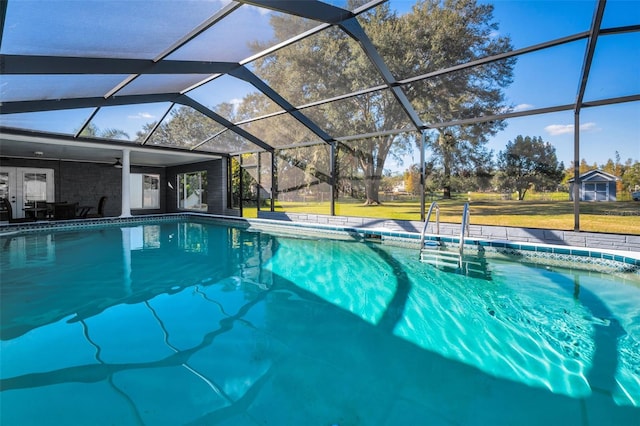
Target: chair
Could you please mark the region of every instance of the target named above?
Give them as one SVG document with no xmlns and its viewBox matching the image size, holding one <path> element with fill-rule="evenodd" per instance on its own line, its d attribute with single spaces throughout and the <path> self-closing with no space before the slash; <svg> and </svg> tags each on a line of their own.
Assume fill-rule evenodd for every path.
<svg viewBox="0 0 640 426">
<path fill-rule="evenodd" d="M 108 198 L 107 196 L 102 196 L 99 201 L 97 209 L 97 213 L 89 214 L 87 214 L 83 217 L 88 218 L 99 218 L 104 217 L 104 209 L 106 202 Z"/>
<path fill-rule="evenodd" d="M 9 200 L 5 198 L 1 198 L 0 205 L 3 205 L 2 206 L 6 212 L 9 223 L 21 223 L 32 222 L 36 219 L 34 218 L 13 218 L 13 209 Z"/>
<path fill-rule="evenodd" d="M 78 203 L 56 203 L 53 207 L 53 220 L 67 220 L 76 218 L 76 212 Z"/>
</svg>

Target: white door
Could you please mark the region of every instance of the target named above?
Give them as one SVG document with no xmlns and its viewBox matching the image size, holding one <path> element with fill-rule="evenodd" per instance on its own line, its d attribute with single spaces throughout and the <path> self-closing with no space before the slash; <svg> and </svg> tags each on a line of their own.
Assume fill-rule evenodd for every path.
<svg viewBox="0 0 640 426">
<path fill-rule="evenodd" d="M 36 201 L 42 201 L 53 202 L 55 197 L 54 178 L 54 172 L 52 169 L 32 168 L 10 167 L 0 167 L 0 197 L 6 198 L 11 202 L 14 218 L 23 218 L 25 215 L 23 210 L 26 204 Z"/>
</svg>

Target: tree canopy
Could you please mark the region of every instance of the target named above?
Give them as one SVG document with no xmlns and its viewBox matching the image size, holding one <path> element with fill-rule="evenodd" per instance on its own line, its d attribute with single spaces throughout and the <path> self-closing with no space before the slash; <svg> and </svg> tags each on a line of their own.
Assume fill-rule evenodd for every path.
<svg viewBox="0 0 640 426">
<path fill-rule="evenodd" d="M 493 19 L 492 5 L 479 5 L 473 0 L 426 0 L 417 3 L 409 13 L 399 15 L 384 4 L 360 16 L 358 21 L 392 72 L 399 78 L 414 76 L 511 50 L 509 38 L 493 36 L 497 27 Z M 254 62 L 254 72 L 294 105 L 303 105 L 341 93 L 348 93 L 380 83 L 380 77 L 362 48 L 338 28 L 331 28 Z M 514 60 L 504 60 L 471 69 L 449 73 L 440 77 L 405 86 L 403 89 L 425 123 L 439 123 L 454 119 L 493 114 L 505 108 L 502 89 L 511 82 Z M 330 135 L 373 134 L 407 127 L 411 124 L 401 105 L 388 90 L 381 90 L 302 111 Z M 341 144 L 340 149 L 348 152 L 357 160 L 364 178 L 367 203 L 377 204 L 381 178 L 388 156 L 398 157 L 410 151 L 417 138 L 415 132 L 373 137 Z M 431 152 L 445 170 L 445 182 L 452 170 L 472 169 L 488 158 L 484 145 L 489 137 L 504 126 L 498 121 L 445 130 L 456 140 L 452 146 L 443 148 L 437 136 L 429 138 Z M 271 21 L 276 37 L 288 37 L 287 29 L 292 17 L 275 15 Z M 279 134 L 294 143 L 303 141 L 292 139 L 287 129 L 272 127 L 260 130 Z M 256 50 L 264 47 L 256 44 Z"/>
<path fill-rule="evenodd" d="M 505 190 L 516 190 L 518 194 L 518 200 L 523 200 L 528 189 L 534 187 L 538 190 L 550 189 L 555 190 L 557 186 L 562 180 L 564 173 L 564 164 L 557 160 L 555 148 L 549 143 L 543 141 L 541 137 L 534 137 L 518 135 L 514 140 L 508 142 L 504 151 L 500 151 L 498 155 L 498 166 L 501 171 L 500 187 Z"/>
<path fill-rule="evenodd" d="M 397 79 L 412 77 L 512 50 L 509 37 L 495 36 L 497 25 L 493 20 L 493 7 L 473 0 L 424 0 L 416 3 L 410 12 L 399 14 L 384 3 L 357 17 L 358 22 Z M 354 191 L 356 181 L 362 183 L 367 204 L 377 204 L 381 181 L 388 157 L 399 159 L 411 151 L 419 139 L 417 131 L 397 133 L 398 129 L 410 128 L 414 125 L 390 89 L 382 89 L 300 110 L 331 137 L 369 134 L 374 136 L 339 143 L 336 151 L 339 163 L 334 183 L 360 197 L 360 191 Z M 334 26 L 257 59 L 251 64 L 252 71 L 281 96 L 296 107 L 383 84 L 382 77 L 362 47 L 338 26 Z M 511 83 L 514 59 L 505 59 L 404 85 L 402 89 L 423 122 L 432 126 L 453 120 L 495 114 L 506 107 L 502 89 Z M 331 159 L 327 144 L 316 134 L 288 115 L 278 115 L 248 123 L 242 127 L 277 149 L 279 189 L 296 188 L 304 182 L 309 190 L 312 185 L 330 183 Z M 452 175 L 465 175 L 491 167 L 491 152 L 484 147 L 489 137 L 504 127 L 502 122 L 487 122 L 458 127 L 440 128 L 429 133 L 427 141 L 435 178 L 449 196 Z M 156 130 L 148 143 L 206 148 L 219 152 L 245 152 L 255 148 L 250 142 L 228 131 L 222 132 L 222 126 L 187 107 L 174 107 L 168 119 Z M 281 108 L 262 94 L 256 92 L 247 95 L 235 105 L 225 103 L 210 107 L 233 123 L 251 117 L 256 110 L 266 115 Z M 286 41 L 300 22 L 299 18 L 275 13 L 270 21 L 275 39 L 267 43 Z M 137 136 L 142 139 L 153 126 L 151 122 Z M 256 41 L 251 47 L 257 52 L 267 47 Z M 365 1 L 350 0 L 349 9 Z M 293 153 L 289 150 L 295 145 L 305 145 Z"/>
</svg>

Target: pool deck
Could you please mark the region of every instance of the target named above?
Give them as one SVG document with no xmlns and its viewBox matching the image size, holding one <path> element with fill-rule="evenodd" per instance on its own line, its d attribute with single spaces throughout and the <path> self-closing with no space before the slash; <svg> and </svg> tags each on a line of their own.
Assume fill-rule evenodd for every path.
<svg viewBox="0 0 640 426">
<path fill-rule="evenodd" d="M 73 230 L 107 225 L 120 226 L 124 224 L 136 225 L 151 221 L 172 221 L 184 219 L 227 221 L 259 230 L 269 228 L 297 235 L 352 235 L 362 239 L 378 239 L 387 243 L 407 246 L 418 249 L 424 222 L 355 217 L 265 212 L 261 211 L 258 219 L 253 219 L 197 213 L 183 213 L 59 221 L 43 221 L 15 224 L 0 224 L 0 237 L 25 232 L 34 232 L 50 229 Z M 465 252 L 479 251 L 546 261 L 573 262 L 599 264 L 619 270 L 640 274 L 640 235 L 629 235 L 480 225 L 469 225 L 469 232 L 464 237 Z M 436 234 L 435 224 L 430 223 L 425 233 L 425 239 L 438 242 L 444 249 L 455 250 L 460 240 L 460 224 L 440 223 Z"/>
<path fill-rule="evenodd" d="M 605 233 L 583 232 L 543 229 L 480 225 L 469 225 L 469 234 L 464 238 L 486 240 L 508 243 L 530 243 L 538 245 L 559 246 L 566 246 L 578 248 L 601 249 L 610 252 L 640 259 L 640 235 L 609 234 Z M 421 233 L 424 223 L 419 221 L 407 221 L 371 218 L 268 212 L 261 211 L 258 218 L 291 222 L 347 227 L 396 232 Z M 460 237 L 460 224 L 440 223 L 438 235 L 453 237 Z M 436 234 L 435 224 L 430 223 L 426 233 L 432 235 Z"/>
</svg>

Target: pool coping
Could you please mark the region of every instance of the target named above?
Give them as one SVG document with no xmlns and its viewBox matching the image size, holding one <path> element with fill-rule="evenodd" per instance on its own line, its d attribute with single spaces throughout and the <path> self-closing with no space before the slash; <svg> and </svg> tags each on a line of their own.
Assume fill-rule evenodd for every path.
<svg viewBox="0 0 640 426">
<path fill-rule="evenodd" d="M 248 218 L 188 212 L 166 214 L 56 221 L 41 221 L 25 223 L 0 225 L 0 237 L 50 229 L 67 230 L 150 222 L 175 221 L 185 219 L 233 223 L 258 231 L 277 231 L 307 237 L 347 236 L 362 241 L 379 241 L 387 244 L 404 246 L 418 250 L 420 245 L 420 233 L 407 231 L 393 230 L 384 227 L 354 226 L 291 221 L 262 218 Z M 499 239 L 480 238 L 473 236 L 464 238 L 464 250 L 469 253 L 494 254 L 531 260 L 540 259 L 546 261 L 554 261 L 601 264 L 614 269 L 640 274 L 640 252 L 543 243 L 523 242 Z M 460 241 L 459 236 L 437 234 L 425 234 L 425 241 L 438 242 L 444 250 L 456 249 Z"/>
</svg>

